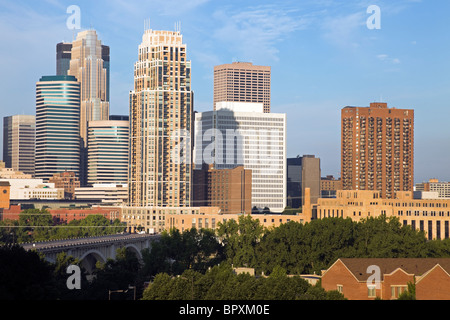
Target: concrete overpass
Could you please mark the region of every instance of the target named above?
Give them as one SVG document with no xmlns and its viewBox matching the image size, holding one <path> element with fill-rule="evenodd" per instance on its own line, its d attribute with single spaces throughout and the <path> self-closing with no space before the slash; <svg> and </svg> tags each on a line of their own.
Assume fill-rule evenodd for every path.
<svg viewBox="0 0 450 320">
<path fill-rule="evenodd" d="M 100 261 L 104 263 L 109 259 L 115 259 L 117 249 L 125 247 L 131 249 L 139 259 L 143 259 L 141 251 L 146 248 L 151 249 L 152 242 L 159 240 L 160 235 L 140 234 L 116 234 L 111 235 L 95 237 L 72 239 L 60 240 L 22 244 L 22 247 L 27 251 L 32 250 L 44 254 L 46 260 L 53 263 L 55 262 L 58 254 L 64 252 L 69 256 L 73 256 L 81 261 L 81 265 L 90 273 L 94 270 L 96 262 Z"/>
</svg>

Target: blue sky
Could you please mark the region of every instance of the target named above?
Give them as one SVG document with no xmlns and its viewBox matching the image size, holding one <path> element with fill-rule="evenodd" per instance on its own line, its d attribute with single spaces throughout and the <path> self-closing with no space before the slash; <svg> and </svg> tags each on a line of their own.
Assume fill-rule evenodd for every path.
<svg viewBox="0 0 450 320">
<path fill-rule="evenodd" d="M 111 47 L 111 114 L 128 114 L 128 92 L 133 89 L 133 70 L 146 19 L 150 19 L 152 29 L 174 30 L 176 22 L 181 22 L 181 31 L 188 48 L 188 57 L 192 62 L 192 86 L 195 93 L 195 111 L 207 111 L 213 108 L 213 66 L 239 60 L 272 67 L 272 112 L 287 113 L 288 122 L 287 133 L 288 157 L 312 153 L 321 158 L 322 175 L 340 175 L 340 110 L 346 106 L 367 106 L 372 102 L 381 100 L 396 108 L 411 108 L 415 110 L 415 181 L 419 182 L 433 178 L 450 182 L 450 25 L 448 21 L 450 2 L 446 0 L 335 0 L 222 1 L 212 0 L 114 0 L 102 1 L 24 0 L 8 1 L 0 0 L 0 117 L 17 114 L 35 114 L 35 84 L 41 76 L 56 73 L 55 46 L 59 41 L 71 41 L 75 34 L 67 28 L 66 22 L 70 15 L 66 12 L 69 5 L 79 5 L 81 12 L 81 28 L 95 28 L 103 43 Z M 369 30 L 365 21 L 372 15 L 365 10 L 371 5 L 378 5 L 381 11 L 381 29 Z"/>
</svg>

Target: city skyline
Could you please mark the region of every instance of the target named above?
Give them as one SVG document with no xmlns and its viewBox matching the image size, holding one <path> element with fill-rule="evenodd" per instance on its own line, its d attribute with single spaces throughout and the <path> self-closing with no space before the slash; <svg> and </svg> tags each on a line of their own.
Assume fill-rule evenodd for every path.
<svg viewBox="0 0 450 320">
<path fill-rule="evenodd" d="M 180 20 L 184 41 L 188 44 L 192 63 L 192 88 L 195 93 L 194 110 L 202 112 L 213 110 L 213 66 L 237 61 L 247 61 L 257 65 L 266 65 L 272 67 L 272 113 L 287 113 L 287 157 L 314 153 L 322 161 L 322 174 L 340 176 L 340 110 L 346 106 L 368 107 L 369 102 L 386 102 L 391 107 L 415 110 L 415 184 L 435 177 L 442 181 L 450 181 L 450 171 L 447 167 L 450 151 L 450 132 L 445 120 L 450 117 L 448 93 L 450 64 L 448 60 L 449 45 L 445 12 L 450 5 L 443 1 L 435 6 L 419 1 L 351 1 L 341 4 L 332 1 L 306 2 L 283 1 L 275 3 L 264 1 L 241 3 L 231 1 L 226 4 L 216 4 L 211 1 L 173 2 L 170 6 L 160 0 L 148 3 L 115 1 L 77 2 L 81 12 L 81 30 L 69 30 L 66 25 L 70 2 L 53 0 L 36 3 L 0 1 L 0 25 L 5 31 L 0 37 L 2 72 L 0 93 L 3 98 L 1 117 L 19 114 L 35 114 L 35 84 L 42 75 L 56 75 L 55 64 L 56 44 L 62 41 L 72 41 L 78 32 L 90 28 L 96 30 L 101 41 L 111 48 L 111 114 L 129 114 L 129 93 L 133 88 L 133 66 L 138 57 L 135 48 L 139 45 L 145 19 L 151 19 L 150 28 L 157 30 L 174 30 L 174 24 Z M 381 30 L 369 30 L 365 21 L 371 16 L 365 10 L 373 3 L 381 8 Z M 32 58 L 27 50 L 33 51 Z"/>
</svg>

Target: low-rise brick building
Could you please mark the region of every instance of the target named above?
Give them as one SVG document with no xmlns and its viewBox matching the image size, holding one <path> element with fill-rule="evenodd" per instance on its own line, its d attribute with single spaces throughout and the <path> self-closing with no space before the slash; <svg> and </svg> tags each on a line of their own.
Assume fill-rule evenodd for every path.
<svg viewBox="0 0 450 320">
<path fill-rule="evenodd" d="M 377 298 L 384 300 L 390 300 L 397 299 L 401 293 L 407 290 L 408 283 L 415 284 L 416 300 L 450 300 L 450 258 L 343 258 L 337 260 L 330 268 L 323 272 L 321 279 L 321 285 L 326 291 L 336 290 L 340 292 L 349 300 L 373 300 Z"/>
</svg>

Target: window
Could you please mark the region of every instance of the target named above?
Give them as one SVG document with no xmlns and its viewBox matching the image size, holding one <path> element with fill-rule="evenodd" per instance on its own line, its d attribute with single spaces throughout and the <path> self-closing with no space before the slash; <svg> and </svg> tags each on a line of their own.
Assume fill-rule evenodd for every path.
<svg viewBox="0 0 450 320">
<path fill-rule="evenodd" d="M 376 287 L 375 285 L 372 285 L 368 286 L 368 297 L 371 298 L 375 298 L 376 296 Z"/>
<path fill-rule="evenodd" d="M 343 285 L 338 284 L 337 287 L 337 291 L 342 294 L 343 294 Z"/>
<path fill-rule="evenodd" d="M 405 285 L 395 285 L 391 286 L 391 299 L 397 299 L 401 294 L 407 290 L 407 286 Z"/>
</svg>

